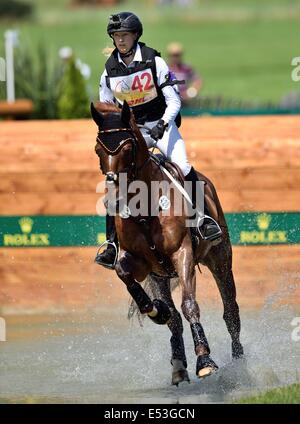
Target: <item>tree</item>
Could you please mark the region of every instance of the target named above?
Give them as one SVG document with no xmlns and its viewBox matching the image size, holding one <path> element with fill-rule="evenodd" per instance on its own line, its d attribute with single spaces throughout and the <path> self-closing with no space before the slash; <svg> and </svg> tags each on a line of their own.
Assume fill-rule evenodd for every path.
<svg viewBox="0 0 300 424">
<path fill-rule="evenodd" d="M 63 75 L 60 84 L 60 92 L 58 100 L 58 116 L 62 119 L 72 119 L 89 117 L 90 114 L 89 109 L 89 100 L 84 79 L 76 65 L 74 57 L 72 57 L 66 62 Z"/>
</svg>

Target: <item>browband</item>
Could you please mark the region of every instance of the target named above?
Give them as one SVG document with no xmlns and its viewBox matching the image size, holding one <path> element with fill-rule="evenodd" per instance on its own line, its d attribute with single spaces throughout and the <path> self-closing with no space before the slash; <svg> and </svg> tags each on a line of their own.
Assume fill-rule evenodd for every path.
<svg viewBox="0 0 300 424">
<path fill-rule="evenodd" d="M 129 128 L 117 128 L 119 129 L 114 129 L 100 130 L 99 129 L 98 134 L 101 133 L 99 134 L 108 133 L 116 132 L 125 131 L 133 131 Z"/>
</svg>

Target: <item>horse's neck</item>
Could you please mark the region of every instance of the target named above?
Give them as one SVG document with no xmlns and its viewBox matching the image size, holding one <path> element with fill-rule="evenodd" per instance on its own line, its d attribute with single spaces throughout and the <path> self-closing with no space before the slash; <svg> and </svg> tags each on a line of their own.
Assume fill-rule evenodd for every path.
<svg viewBox="0 0 300 424">
<path fill-rule="evenodd" d="M 143 166 L 138 175 L 138 179 L 139 179 L 145 182 L 149 188 L 150 189 L 152 183 L 156 181 L 160 181 L 164 179 L 164 175 L 162 173 L 159 165 L 151 159 L 149 152 L 148 153 L 148 158 L 146 159 L 145 166 Z"/>
<path fill-rule="evenodd" d="M 149 188 L 152 180 L 153 181 L 164 179 L 161 175 L 160 166 L 151 159 L 147 144 L 141 132 L 136 132 L 136 138 L 138 142 L 137 167 L 139 170 L 138 175 L 138 179 L 144 181 Z"/>
</svg>

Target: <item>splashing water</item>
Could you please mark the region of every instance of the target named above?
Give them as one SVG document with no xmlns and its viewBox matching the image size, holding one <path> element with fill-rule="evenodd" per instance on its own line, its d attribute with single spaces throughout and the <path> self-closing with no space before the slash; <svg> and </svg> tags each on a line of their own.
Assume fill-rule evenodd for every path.
<svg viewBox="0 0 300 424">
<path fill-rule="evenodd" d="M 48 402 L 113 403 L 189 403 L 232 402 L 243 395 L 295 382 L 300 380 L 299 342 L 293 341 L 291 335 L 292 329 L 291 322 L 297 312 L 288 306 L 274 307 L 274 301 L 288 293 L 284 290 L 268 300 L 262 309 L 252 312 L 241 312 L 242 330 L 241 339 L 245 349 L 245 359 L 232 362 L 230 348 L 231 342 L 222 318 L 222 310 L 202 307 L 202 322 L 209 341 L 213 358 L 220 367 L 219 372 L 202 381 L 198 380 L 195 375 L 195 358 L 192 340 L 188 324 L 184 321 L 184 336 L 191 384 L 185 383 L 178 388 L 170 385 L 171 375 L 169 333 L 167 327 L 156 325 L 146 318 L 142 329 L 136 321 L 132 322 L 126 321 L 126 305 L 116 308 L 108 314 L 102 312 L 91 315 L 87 321 L 74 317 L 68 323 L 63 316 L 56 317 L 55 322 L 31 326 L 32 335 L 28 338 L 23 330 L 24 336 L 9 340 L 1 344 L 0 359 L 0 399 L 4 402 Z"/>
</svg>

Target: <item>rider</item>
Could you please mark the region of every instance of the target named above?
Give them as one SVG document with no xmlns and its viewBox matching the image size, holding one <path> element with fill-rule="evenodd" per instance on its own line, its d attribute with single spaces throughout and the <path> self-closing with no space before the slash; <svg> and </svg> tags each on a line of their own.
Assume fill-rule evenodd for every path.
<svg viewBox="0 0 300 424">
<path fill-rule="evenodd" d="M 122 12 L 117 14 L 110 16 L 107 31 L 108 35 L 112 38 L 115 48 L 105 65 L 105 69 L 101 76 L 100 85 L 100 101 L 112 103 L 121 106 L 124 100 L 129 104 L 138 123 L 147 126 L 151 131 L 142 129 L 142 133 L 149 148 L 155 145 L 170 160 L 178 165 L 187 180 L 192 182 L 192 200 L 195 205 L 197 174 L 188 161 L 184 142 L 178 130 L 180 123 L 180 113 L 181 101 L 175 86 L 176 82 L 172 76 L 166 63 L 157 51 L 138 41 L 143 32 L 142 24 L 137 16 L 130 12 Z M 112 269 L 116 258 L 116 250 L 112 242 L 117 242 L 114 223 L 114 217 L 106 214 L 106 232 L 108 244 L 106 250 L 96 256 L 95 262 Z M 212 240 L 220 236 L 220 228 L 211 220 L 204 219 L 201 230 L 206 238 Z M 205 204 L 205 214 L 209 216 L 207 208 Z"/>
</svg>

